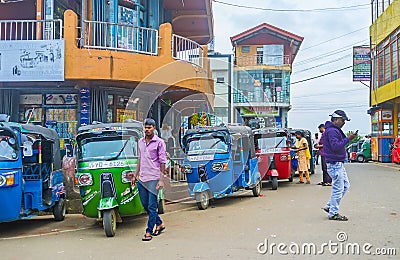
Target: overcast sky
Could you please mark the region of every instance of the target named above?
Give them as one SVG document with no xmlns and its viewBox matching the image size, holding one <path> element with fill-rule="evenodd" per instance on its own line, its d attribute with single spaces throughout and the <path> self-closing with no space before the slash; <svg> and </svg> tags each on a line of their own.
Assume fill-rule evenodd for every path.
<svg viewBox="0 0 400 260">
<path fill-rule="evenodd" d="M 370 0 L 338 0 L 332 1 L 310 0 L 220 0 L 233 4 L 276 9 L 297 9 L 306 10 L 320 8 L 345 7 L 359 5 L 364 5 L 359 7 L 337 11 L 291 12 L 282 12 L 255 10 L 224 5 L 220 3 L 213 2 L 215 37 L 215 51 L 223 53 L 232 53 L 232 46 L 230 42 L 230 37 L 265 22 L 303 37 L 305 38 L 294 62 L 291 83 L 303 80 L 352 65 L 352 46 L 369 44 L 369 33 L 368 28 L 371 22 Z M 329 119 L 329 115 L 336 109 L 344 109 L 351 119 L 342 130 L 346 131 L 359 129 L 361 134 L 370 133 L 370 118 L 367 112 L 369 105 L 369 89 L 360 83 L 352 82 L 352 70 L 348 69 L 343 71 L 327 76 L 297 84 L 291 85 L 291 101 L 292 109 L 289 113 L 289 127 L 298 128 L 305 128 L 315 132 L 318 125 Z"/>
</svg>

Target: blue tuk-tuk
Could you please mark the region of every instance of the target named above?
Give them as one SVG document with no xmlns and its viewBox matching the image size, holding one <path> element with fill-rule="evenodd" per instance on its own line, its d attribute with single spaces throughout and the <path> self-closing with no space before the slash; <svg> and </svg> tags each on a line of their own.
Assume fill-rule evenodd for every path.
<svg viewBox="0 0 400 260">
<path fill-rule="evenodd" d="M 55 220 L 60 221 L 64 220 L 66 209 L 66 204 L 65 200 L 66 192 L 63 183 L 63 177 L 61 168 L 60 147 L 58 136 L 56 132 L 52 129 L 48 129 L 40 126 L 7 122 L 0 122 L 0 222 L 7 222 L 37 216 L 40 211 L 52 211 Z"/>
<path fill-rule="evenodd" d="M 189 194 L 195 198 L 199 209 L 206 209 L 209 205 L 210 198 L 221 198 L 245 189 L 252 190 L 255 197 L 259 196 L 261 189 L 261 177 L 258 167 L 258 160 L 255 153 L 253 132 L 248 126 L 220 126 L 218 127 L 204 127 L 188 130 L 182 138 L 182 145 L 185 155 L 184 161 L 182 167 L 182 172 L 186 174 L 188 185 Z"/>
</svg>

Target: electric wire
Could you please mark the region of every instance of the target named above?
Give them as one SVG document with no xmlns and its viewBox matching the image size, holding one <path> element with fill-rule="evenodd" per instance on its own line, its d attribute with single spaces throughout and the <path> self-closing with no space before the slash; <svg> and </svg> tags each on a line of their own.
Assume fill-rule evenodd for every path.
<svg viewBox="0 0 400 260">
<path fill-rule="evenodd" d="M 285 12 L 310 12 L 331 11 L 341 11 L 346 10 L 353 11 L 355 10 L 368 9 L 364 6 L 368 6 L 369 9 L 370 4 L 362 4 L 349 6 L 337 7 L 320 8 L 310 9 L 283 9 L 265 8 L 261 7 L 247 6 L 236 4 L 229 3 L 217 0 L 213 0 L 213 2 L 229 6 L 248 9 L 259 10 L 264 11 Z"/>
</svg>

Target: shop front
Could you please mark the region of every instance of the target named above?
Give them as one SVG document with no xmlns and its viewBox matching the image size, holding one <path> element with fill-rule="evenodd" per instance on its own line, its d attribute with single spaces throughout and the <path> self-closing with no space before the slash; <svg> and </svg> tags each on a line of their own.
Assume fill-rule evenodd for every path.
<svg viewBox="0 0 400 260">
<path fill-rule="evenodd" d="M 391 162 L 390 149 L 390 144 L 392 144 L 394 139 L 394 121 L 398 122 L 398 118 L 394 118 L 394 115 L 399 116 L 395 114 L 393 108 L 379 108 L 371 111 L 371 124 L 372 128 L 371 139 L 371 147 L 372 159 L 376 161 L 383 162 Z"/>
</svg>

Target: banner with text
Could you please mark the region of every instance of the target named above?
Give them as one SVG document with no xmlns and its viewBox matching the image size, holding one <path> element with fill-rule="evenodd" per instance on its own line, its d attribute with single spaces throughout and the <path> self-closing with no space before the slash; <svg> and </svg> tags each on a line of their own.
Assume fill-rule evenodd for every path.
<svg viewBox="0 0 400 260">
<path fill-rule="evenodd" d="M 20 40 L 16 41 L 0 41 L 0 82 L 42 81 L 64 81 L 64 40 Z"/>
</svg>

